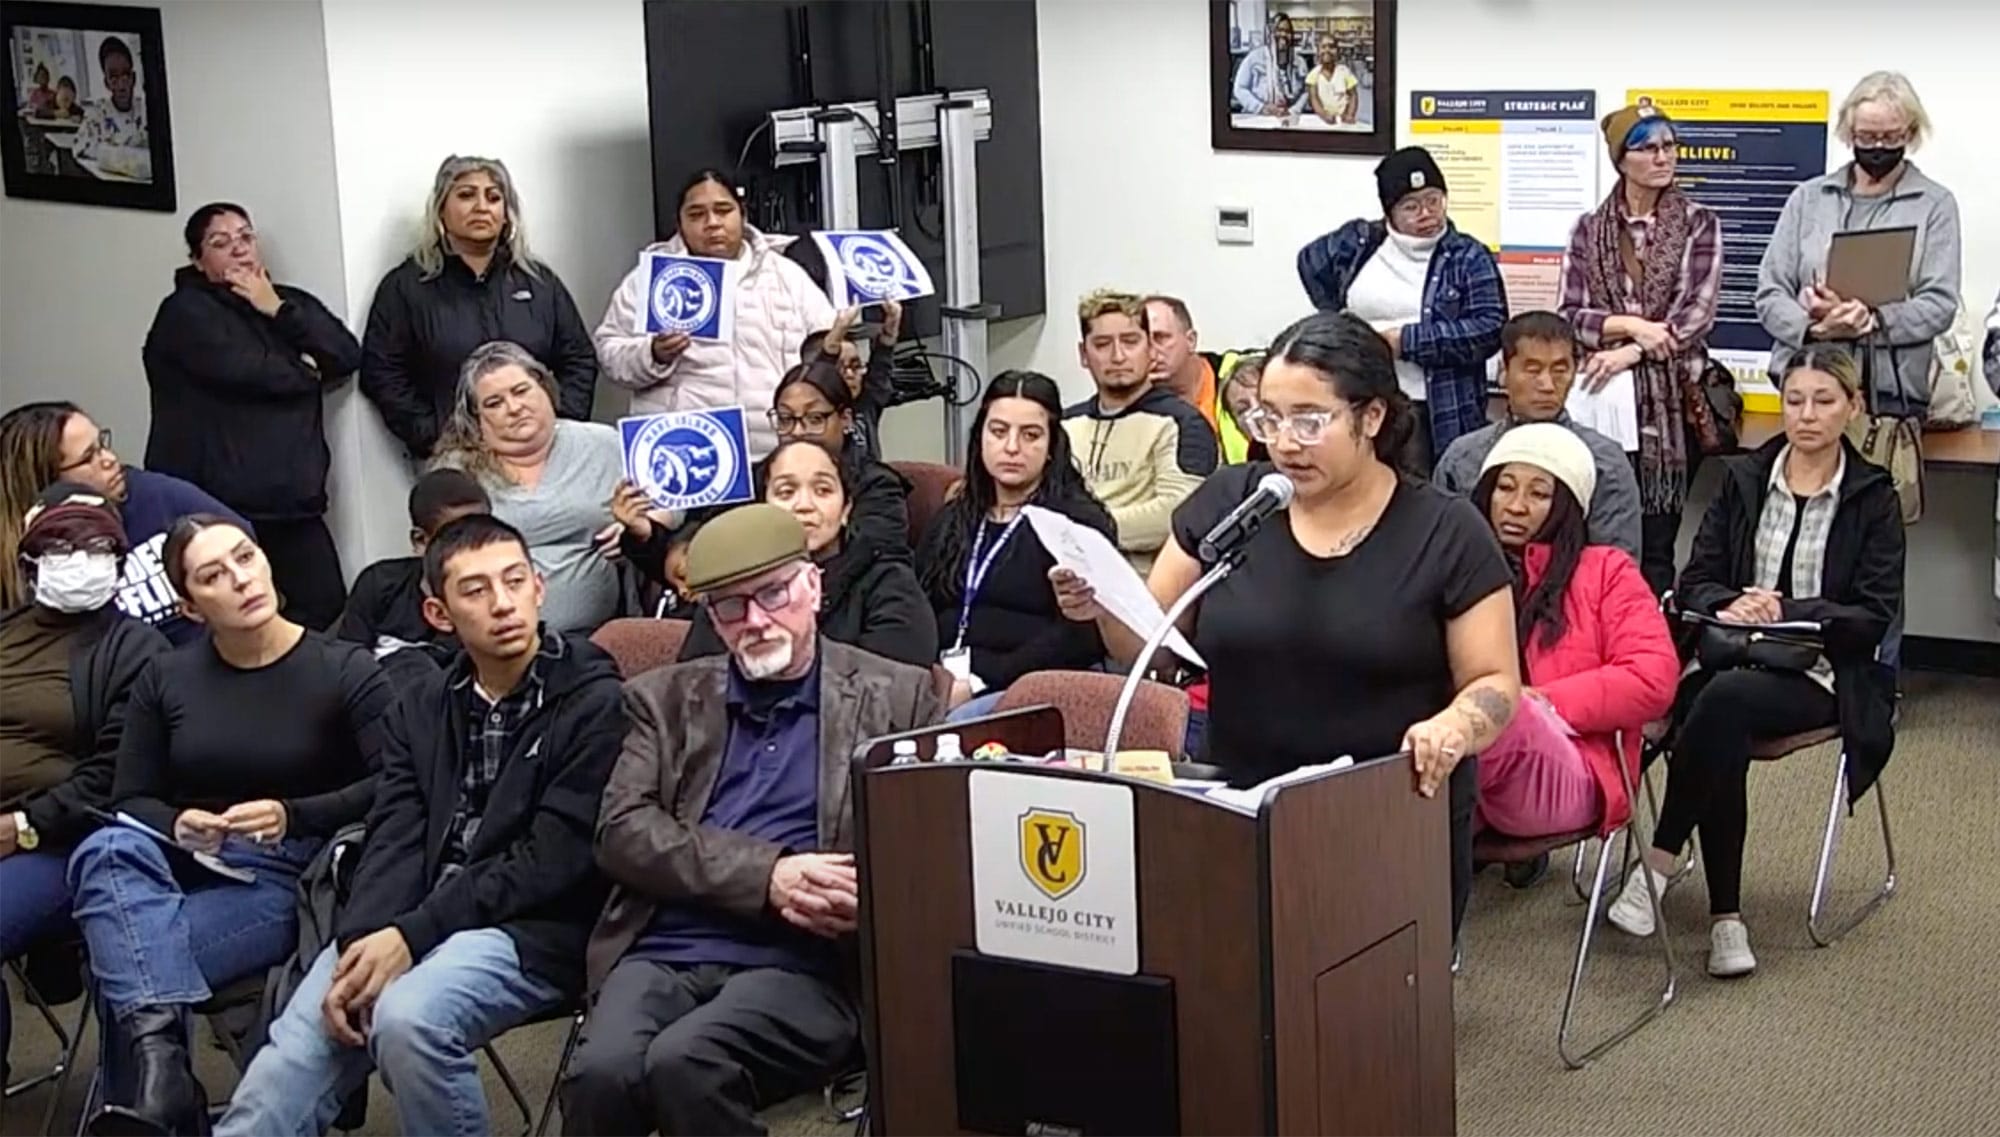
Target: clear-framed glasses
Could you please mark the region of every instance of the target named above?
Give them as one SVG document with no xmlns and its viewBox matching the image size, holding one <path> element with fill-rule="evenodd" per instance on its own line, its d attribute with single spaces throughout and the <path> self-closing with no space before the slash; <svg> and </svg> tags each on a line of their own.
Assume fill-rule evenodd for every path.
<svg viewBox="0 0 2000 1137">
<path fill-rule="evenodd" d="M 245 228 L 233 234 L 225 233 L 213 234 L 204 239 L 203 244 L 209 250 L 220 252 L 227 251 L 238 245 L 247 246 L 254 246 L 257 240 L 255 229 Z"/>
<path fill-rule="evenodd" d="M 766 413 L 767 420 L 775 431 L 781 435 L 791 435 L 802 427 L 808 432 L 815 433 L 823 431 L 836 416 L 835 412 L 815 411 L 801 415 L 773 408 Z"/>
<path fill-rule="evenodd" d="M 1858 149 L 1893 148 L 1906 145 L 1909 135 L 1908 129 L 1889 132 L 1857 132 L 1852 135 L 1853 146 Z"/>
<path fill-rule="evenodd" d="M 95 465 L 112 447 L 112 432 L 108 429 L 101 429 L 95 440 L 76 461 L 59 467 L 58 473 Z"/>
<path fill-rule="evenodd" d="M 1673 157 L 1677 155 L 1678 144 L 1676 140 L 1668 139 L 1631 147 L 1626 152 L 1630 154 L 1642 155 L 1648 158 Z"/>
<path fill-rule="evenodd" d="M 79 552 L 98 555 L 117 556 L 121 551 L 118 541 L 110 536 L 97 536 L 78 542 L 62 538 L 54 538 L 40 542 L 38 556 L 65 556 Z"/>
<path fill-rule="evenodd" d="M 1413 221 L 1430 214 L 1442 214 L 1446 209 L 1448 200 L 1444 192 L 1436 189 L 1429 189 L 1406 195 L 1397 201 L 1390 211 L 1397 220 Z"/>
<path fill-rule="evenodd" d="M 1265 406 L 1252 407 L 1243 417 L 1242 424 L 1253 439 L 1268 446 L 1277 443 L 1282 432 L 1289 432 L 1295 442 L 1303 446 L 1316 445 L 1325 438 L 1329 425 L 1343 413 L 1338 409 L 1297 412 L 1289 415 L 1283 415 Z"/>
<path fill-rule="evenodd" d="M 770 583 L 750 593 L 716 597 L 708 601 L 712 618 L 720 623 L 734 624 L 747 618 L 750 604 L 754 604 L 768 615 L 780 611 L 790 602 L 792 587 L 799 574 L 795 574 L 780 581 Z"/>
</svg>

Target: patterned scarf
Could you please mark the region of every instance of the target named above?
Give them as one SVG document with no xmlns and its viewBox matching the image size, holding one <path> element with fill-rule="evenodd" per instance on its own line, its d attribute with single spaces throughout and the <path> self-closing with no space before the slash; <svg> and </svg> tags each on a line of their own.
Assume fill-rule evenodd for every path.
<svg viewBox="0 0 2000 1137">
<path fill-rule="evenodd" d="M 1624 189 L 1622 179 L 1590 218 L 1590 243 L 1594 253 L 1586 273 L 1591 306 L 1613 313 L 1628 313 L 1626 278 L 1631 278 L 1643 318 L 1657 322 L 1667 320 L 1682 282 L 1682 269 L 1690 234 L 1687 199 L 1677 187 L 1669 187 L 1659 196 L 1643 256 L 1633 249 L 1621 210 Z M 1691 425 L 1705 446 L 1717 431 L 1700 382 L 1700 369 L 1675 356 L 1661 361 L 1645 356 L 1634 371 L 1638 416 L 1642 426 L 1639 471 L 1642 510 L 1648 514 L 1678 511 L 1685 497 L 1688 465 L 1687 442 L 1683 421 Z"/>
</svg>

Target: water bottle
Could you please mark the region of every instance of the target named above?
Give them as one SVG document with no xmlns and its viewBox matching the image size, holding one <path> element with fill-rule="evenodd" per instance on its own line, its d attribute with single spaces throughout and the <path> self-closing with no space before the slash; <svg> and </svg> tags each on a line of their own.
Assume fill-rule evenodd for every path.
<svg viewBox="0 0 2000 1137">
<path fill-rule="evenodd" d="M 919 762 L 917 743 L 912 739 L 897 740 L 893 745 L 891 765 L 898 765 L 915 764 Z"/>
<path fill-rule="evenodd" d="M 933 758 L 935 762 L 962 761 L 965 757 L 961 749 L 960 737 L 954 732 L 937 735 Z"/>
</svg>

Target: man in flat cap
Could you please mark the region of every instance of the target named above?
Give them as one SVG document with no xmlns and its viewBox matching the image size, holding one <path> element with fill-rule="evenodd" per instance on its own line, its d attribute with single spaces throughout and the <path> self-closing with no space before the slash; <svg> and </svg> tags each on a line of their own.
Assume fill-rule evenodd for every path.
<svg viewBox="0 0 2000 1137">
<path fill-rule="evenodd" d="M 857 881 L 851 853 L 850 758 L 864 739 L 931 725 L 943 716 L 929 672 L 820 638 L 816 624 L 822 585 L 799 522 L 781 507 L 755 503 L 726 512 L 704 526 L 688 547 L 687 575 L 729 654 L 670 665 L 629 681 L 623 698 L 630 731 L 605 793 L 597 829 L 597 860 L 616 887 L 589 943 L 587 969 L 593 1009 L 561 1090 L 565 1130 L 591 1134 L 762 1134 L 755 1110 L 822 1083 L 859 1059 L 859 999 L 840 942 L 856 927 Z"/>
</svg>

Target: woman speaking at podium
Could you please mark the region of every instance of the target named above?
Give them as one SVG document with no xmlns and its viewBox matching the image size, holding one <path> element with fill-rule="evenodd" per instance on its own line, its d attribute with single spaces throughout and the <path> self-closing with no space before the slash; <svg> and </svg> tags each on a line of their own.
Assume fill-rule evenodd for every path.
<svg viewBox="0 0 2000 1137">
<path fill-rule="evenodd" d="M 1273 459 L 1218 470 L 1178 510 L 1148 586 L 1163 608 L 1191 589 L 1205 569 L 1195 557 L 1202 538 L 1275 468 L 1294 483 L 1296 496 L 1246 543 L 1242 564 L 1191 609 L 1183 628 L 1211 668 L 1207 760 L 1222 767 L 1233 784 L 1251 785 L 1298 767 L 1350 755 L 1362 760 L 1407 749 L 1412 755 L 1418 791 L 1428 797 L 1448 782 L 1452 830 L 1453 924 L 1462 917 L 1472 877 L 1470 827 L 1478 786 L 1472 756 L 1495 739 L 1513 715 L 1520 689 L 1510 572 L 1492 532 L 1470 504 L 1402 474 L 1392 464 L 1413 426 L 1412 408 L 1398 388 L 1392 359 L 1379 336 L 1355 316 L 1323 311 L 1297 322 L 1273 342 L 1246 427 Z M 1143 646 L 1139 638 L 1102 611 L 1084 581 L 1059 570 L 1051 574 L 1065 616 L 1097 623 L 1112 656 L 1128 663 Z"/>
</svg>

